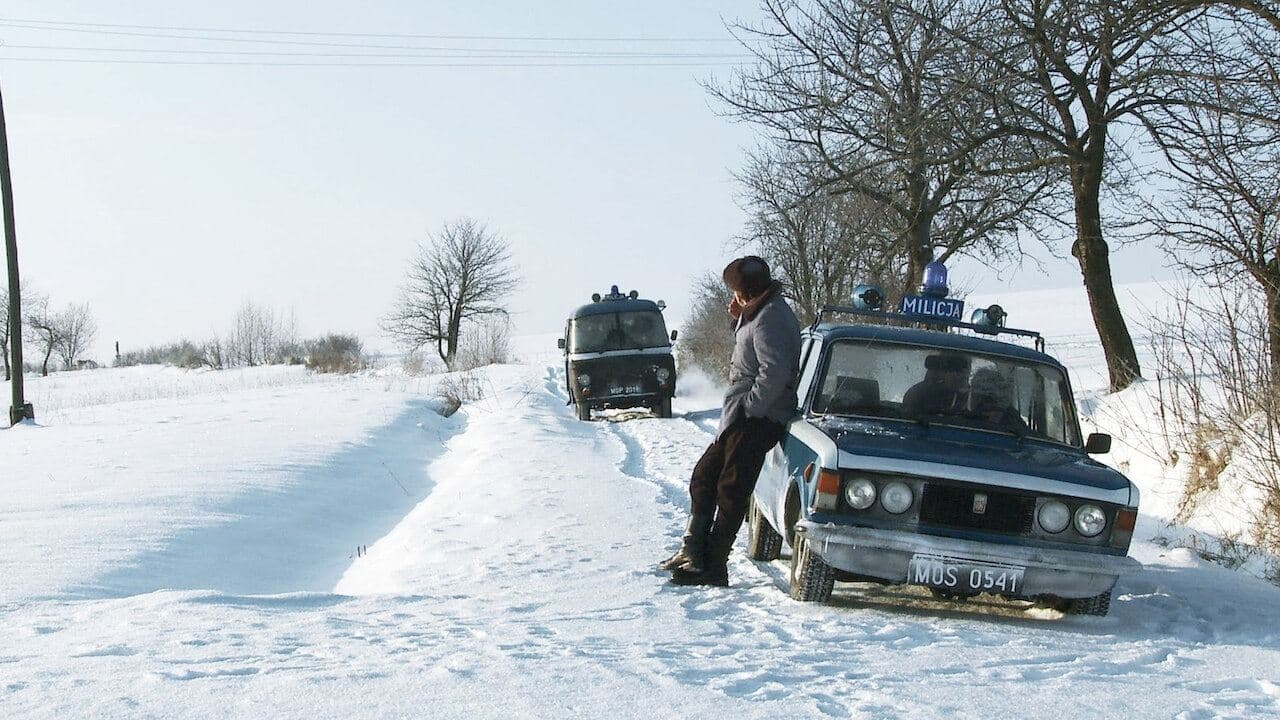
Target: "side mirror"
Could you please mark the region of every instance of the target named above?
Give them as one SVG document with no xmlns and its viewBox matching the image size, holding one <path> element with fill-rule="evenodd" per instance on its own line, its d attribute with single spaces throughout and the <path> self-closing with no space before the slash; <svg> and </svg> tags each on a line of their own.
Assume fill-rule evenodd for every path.
<svg viewBox="0 0 1280 720">
<path fill-rule="evenodd" d="M 673 342 L 677 340 L 677 338 L 678 334 L 676 330 L 672 330 L 670 334 L 670 337 Z"/>
<path fill-rule="evenodd" d="M 565 338 L 559 338 L 557 342 L 558 349 L 564 350 L 566 347 L 566 342 Z"/>
<path fill-rule="evenodd" d="M 1086 453 L 1091 454 L 1106 454 L 1111 450 L 1112 438 L 1109 434 L 1097 433 L 1091 433 L 1086 440 L 1085 449 Z"/>
</svg>

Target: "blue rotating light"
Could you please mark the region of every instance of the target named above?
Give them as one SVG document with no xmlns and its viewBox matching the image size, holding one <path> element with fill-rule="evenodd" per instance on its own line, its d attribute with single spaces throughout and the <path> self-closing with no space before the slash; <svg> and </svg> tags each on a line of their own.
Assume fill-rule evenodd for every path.
<svg viewBox="0 0 1280 720">
<path fill-rule="evenodd" d="M 930 297 L 942 298 L 947 296 L 949 291 L 946 266 L 941 262 L 936 260 L 926 264 L 923 275 L 923 280 L 920 290 L 921 294 Z"/>
<path fill-rule="evenodd" d="M 864 311 L 881 311 L 884 301 L 884 294 L 880 287 L 862 284 L 855 287 L 852 294 L 852 303 L 854 308 Z"/>
</svg>

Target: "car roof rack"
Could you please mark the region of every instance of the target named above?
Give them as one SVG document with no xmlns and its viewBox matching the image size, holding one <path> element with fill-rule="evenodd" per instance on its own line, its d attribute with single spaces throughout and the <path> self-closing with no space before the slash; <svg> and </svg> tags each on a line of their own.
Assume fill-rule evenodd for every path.
<svg viewBox="0 0 1280 720">
<path fill-rule="evenodd" d="M 1043 336 L 1037 331 L 1004 327 L 995 325 L 981 325 L 945 318 L 862 309 L 850 306 L 826 305 L 817 314 L 811 326 L 811 330 L 823 323 L 827 314 L 840 314 L 877 319 L 889 323 L 898 323 L 904 326 L 941 326 L 972 331 L 982 335 L 996 335 L 1005 334 L 1033 338 L 1036 351 L 1044 353 L 1045 343 Z"/>
</svg>

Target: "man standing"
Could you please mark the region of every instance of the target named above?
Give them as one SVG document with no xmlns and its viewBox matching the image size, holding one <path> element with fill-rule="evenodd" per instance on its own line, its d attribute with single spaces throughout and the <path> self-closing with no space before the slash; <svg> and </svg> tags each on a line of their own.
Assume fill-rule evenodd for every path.
<svg viewBox="0 0 1280 720">
<path fill-rule="evenodd" d="M 727 586 L 727 558 L 746 513 L 748 503 L 768 451 L 785 436 L 785 423 L 791 419 L 798 402 L 796 393 L 800 346 L 799 323 L 772 278 L 767 264 L 760 257 L 748 256 L 734 260 L 724 269 L 723 280 L 735 295 L 728 312 L 736 319 L 736 334 L 729 381 L 730 386 L 724 398 L 718 435 L 694 467 L 689 486 L 691 513 L 680 551 L 659 565 L 672 573 L 675 584 Z"/>
</svg>

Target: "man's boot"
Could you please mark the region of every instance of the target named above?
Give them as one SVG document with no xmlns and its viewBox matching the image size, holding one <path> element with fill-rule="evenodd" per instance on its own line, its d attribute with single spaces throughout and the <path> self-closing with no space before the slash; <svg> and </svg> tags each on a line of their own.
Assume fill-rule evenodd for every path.
<svg viewBox="0 0 1280 720">
<path fill-rule="evenodd" d="M 671 583 L 678 585 L 714 586 L 728 587 L 727 568 L 727 559 L 731 552 L 734 541 L 741 522 L 733 523 L 724 523 L 718 516 L 707 537 L 708 541 L 705 556 L 705 562 L 701 567 L 688 564 L 674 568 Z"/>
<path fill-rule="evenodd" d="M 691 567 L 700 568 L 705 561 L 708 542 L 708 533 L 713 523 L 714 514 L 706 513 L 695 513 L 690 516 L 681 547 L 676 553 L 659 564 L 660 569 L 670 571 L 680 567 Z"/>
</svg>

